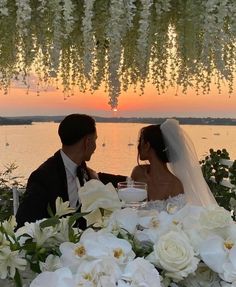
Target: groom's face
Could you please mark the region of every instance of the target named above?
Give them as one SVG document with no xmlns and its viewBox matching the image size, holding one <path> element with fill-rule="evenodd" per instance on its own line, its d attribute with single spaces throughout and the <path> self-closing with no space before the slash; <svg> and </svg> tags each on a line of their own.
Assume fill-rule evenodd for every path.
<svg viewBox="0 0 236 287">
<path fill-rule="evenodd" d="M 86 159 L 84 160 L 89 161 L 92 155 L 96 149 L 96 142 L 97 138 L 97 134 L 96 132 L 92 134 L 86 136 L 85 141 L 86 145 L 85 154 Z"/>
</svg>

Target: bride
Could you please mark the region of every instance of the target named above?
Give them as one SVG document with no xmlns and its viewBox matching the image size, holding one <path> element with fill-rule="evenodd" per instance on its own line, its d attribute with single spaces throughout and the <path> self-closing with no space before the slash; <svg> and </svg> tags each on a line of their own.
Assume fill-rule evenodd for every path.
<svg viewBox="0 0 236 287">
<path fill-rule="evenodd" d="M 160 125 L 150 125 L 141 129 L 139 138 L 138 149 L 138 160 L 146 160 L 150 163 L 143 165 L 139 165 L 134 168 L 130 177 L 135 181 L 139 181 L 146 182 L 148 187 L 148 207 L 162 208 L 169 203 L 177 204 L 180 208 L 187 203 L 200 206 L 206 206 L 216 204 L 216 201 L 203 177 L 194 146 L 190 139 L 184 131 L 179 125 L 178 121 L 173 119 L 169 119 Z"/>
</svg>

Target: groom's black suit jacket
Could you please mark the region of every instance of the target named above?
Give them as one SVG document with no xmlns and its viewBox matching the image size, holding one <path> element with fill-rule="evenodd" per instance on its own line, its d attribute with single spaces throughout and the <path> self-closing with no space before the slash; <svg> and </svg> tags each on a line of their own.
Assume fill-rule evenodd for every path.
<svg viewBox="0 0 236 287">
<path fill-rule="evenodd" d="M 61 197 L 64 201 L 68 201 L 68 193 L 66 173 L 63 161 L 59 150 L 54 155 L 47 160 L 34 171 L 30 176 L 28 180 L 27 186 L 16 215 L 17 227 L 23 226 L 26 221 L 31 222 L 44 218 L 48 218 L 49 216 L 47 209 L 49 204 L 53 212 L 55 212 L 55 202 L 57 197 Z"/>
<path fill-rule="evenodd" d="M 69 201 L 68 193 L 67 180 L 65 167 L 59 150 L 54 155 L 47 160 L 34 171 L 30 176 L 28 180 L 27 186 L 16 215 L 17 227 L 23 226 L 25 222 L 34 222 L 40 219 L 50 217 L 47 210 L 49 205 L 55 214 L 55 202 L 57 197 L 61 197 L 65 201 Z M 117 182 L 126 180 L 125 176 L 109 174 L 107 173 L 98 173 L 100 180 L 105 184 L 111 181 L 116 188 Z M 80 224 L 84 225 L 84 222 L 79 222 L 79 226 L 83 229 L 86 226 L 81 226 Z"/>
</svg>

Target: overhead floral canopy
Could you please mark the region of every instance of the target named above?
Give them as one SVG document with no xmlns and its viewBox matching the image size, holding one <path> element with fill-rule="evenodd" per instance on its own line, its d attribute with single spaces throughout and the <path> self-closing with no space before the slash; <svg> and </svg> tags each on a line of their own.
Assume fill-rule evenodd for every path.
<svg viewBox="0 0 236 287">
<path fill-rule="evenodd" d="M 84 92 L 88 90 L 95 91 L 104 86 L 109 94 L 109 103 L 112 108 L 116 108 L 118 104 L 118 97 L 122 91 L 126 91 L 130 86 L 137 87 L 143 91 L 146 83 L 151 82 L 161 94 L 170 86 L 181 87 L 184 93 L 190 87 L 194 88 L 197 92 L 208 93 L 212 84 L 216 84 L 220 92 L 222 85 L 227 84 L 229 92 L 232 92 L 236 65 L 236 0 L 230 0 L 59 0 L 0 0 L 0 86 L 6 93 L 13 79 L 22 78 L 27 88 L 30 84 L 30 75 L 38 75 L 38 91 L 42 87 L 58 81 L 62 82 L 64 92 L 69 95 L 75 86 Z"/>
</svg>

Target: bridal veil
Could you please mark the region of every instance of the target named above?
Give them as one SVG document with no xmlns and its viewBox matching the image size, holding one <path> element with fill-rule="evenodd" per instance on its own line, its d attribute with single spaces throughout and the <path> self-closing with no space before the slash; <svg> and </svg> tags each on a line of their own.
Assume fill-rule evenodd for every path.
<svg viewBox="0 0 236 287">
<path fill-rule="evenodd" d="M 185 132 L 179 125 L 178 121 L 174 119 L 168 119 L 161 125 L 161 129 L 166 145 L 169 162 L 169 166 L 171 170 L 181 181 L 183 185 L 186 198 L 187 202 L 194 205 L 207 206 L 217 203 L 206 182 L 203 176 L 196 152 L 193 144 L 191 140 Z"/>
</svg>

